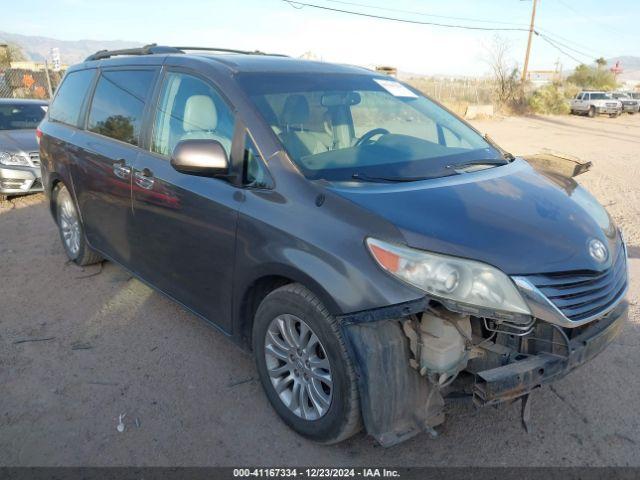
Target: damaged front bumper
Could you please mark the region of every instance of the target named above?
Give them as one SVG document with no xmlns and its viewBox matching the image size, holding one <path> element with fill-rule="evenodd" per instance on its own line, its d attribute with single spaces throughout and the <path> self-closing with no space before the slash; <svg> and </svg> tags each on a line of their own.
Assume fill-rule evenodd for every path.
<svg viewBox="0 0 640 480">
<path fill-rule="evenodd" d="M 435 379 L 426 377 L 410 364 L 414 353 L 402 327 L 403 323 L 431 308 L 429 299 L 420 300 L 367 312 L 361 312 L 339 318 L 358 376 L 362 414 L 366 430 L 383 446 L 392 446 L 424 431 L 435 433 L 434 427 L 444 422 L 444 395 L 449 389 Z M 594 357 L 616 338 L 628 317 L 628 303 L 622 300 L 605 315 L 585 325 L 572 329 L 567 329 L 541 321 L 526 335 L 515 335 L 504 332 L 495 333 L 488 338 L 476 335 L 482 330 L 479 317 L 474 320 L 473 345 L 469 350 L 469 360 L 461 375 L 452 386 L 472 394 L 476 406 L 487 406 L 523 398 L 534 389 L 563 377 L 570 371 Z"/>
<path fill-rule="evenodd" d="M 587 325 L 574 338 L 568 339 L 568 347 L 531 354 L 523 354 L 519 353 L 514 356 L 504 355 L 507 363 L 497 367 L 474 372 L 475 382 L 473 389 L 474 403 L 479 406 L 491 405 L 515 399 L 527 394 L 541 385 L 555 381 L 596 356 L 617 337 L 626 321 L 628 314 L 628 303 L 624 300 L 606 316 Z M 470 361 L 469 369 L 474 370 L 474 362 Z"/>
</svg>

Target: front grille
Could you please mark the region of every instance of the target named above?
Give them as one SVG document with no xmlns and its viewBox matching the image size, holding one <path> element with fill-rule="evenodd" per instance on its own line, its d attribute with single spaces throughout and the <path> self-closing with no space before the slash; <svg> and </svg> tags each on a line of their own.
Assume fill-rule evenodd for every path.
<svg viewBox="0 0 640 480">
<path fill-rule="evenodd" d="M 40 161 L 39 152 L 30 152 L 29 155 L 30 160 L 33 166 L 37 167 L 40 166 Z"/>
<path fill-rule="evenodd" d="M 615 107 L 618 105 L 615 103 L 606 103 L 606 106 L 609 107 Z"/>
<path fill-rule="evenodd" d="M 627 271 L 624 251 L 621 248 L 616 259 L 610 268 L 602 272 L 571 272 L 526 276 L 569 320 L 578 321 L 603 313 L 617 302 L 627 286 Z"/>
</svg>

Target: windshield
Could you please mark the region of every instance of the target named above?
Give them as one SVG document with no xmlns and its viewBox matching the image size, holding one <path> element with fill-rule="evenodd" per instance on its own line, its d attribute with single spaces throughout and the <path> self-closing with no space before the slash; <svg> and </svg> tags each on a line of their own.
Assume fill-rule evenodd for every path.
<svg viewBox="0 0 640 480">
<path fill-rule="evenodd" d="M 309 179 L 345 180 L 358 179 L 364 181 L 375 179 L 402 181 L 455 174 L 455 167 L 486 160 L 492 163 L 503 163 L 501 154 L 469 126 L 430 100 L 391 78 L 352 74 L 275 74 L 252 73 L 239 75 L 239 81 L 265 120 L 277 135 L 289 155 Z"/>
<path fill-rule="evenodd" d="M 46 112 L 46 105 L 18 103 L 13 104 L 0 104 L 0 130 L 35 129 L 43 118 Z"/>
</svg>

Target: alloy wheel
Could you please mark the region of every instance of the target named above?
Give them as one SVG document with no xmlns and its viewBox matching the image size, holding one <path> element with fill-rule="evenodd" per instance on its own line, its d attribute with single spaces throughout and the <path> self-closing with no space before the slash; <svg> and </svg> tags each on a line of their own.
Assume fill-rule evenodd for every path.
<svg viewBox="0 0 640 480">
<path fill-rule="evenodd" d="M 65 245 L 72 256 L 77 256 L 79 252 L 81 233 L 80 224 L 75 207 L 71 198 L 67 192 L 63 192 L 65 193 L 58 198 L 60 212 L 59 217 L 60 227 Z"/>
<path fill-rule="evenodd" d="M 265 346 L 264 351 L 267 370 L 272 384 L 280 399 L 289 410 L 302 419 L 311 421 L 317 420 L 326 414 L 331 404 L 333 391 L 333 382 L 329 360 L 324 347 L 309 325 L 295 315 L 282 314 L 272 320 L 265 336 Z"/>
</svg>

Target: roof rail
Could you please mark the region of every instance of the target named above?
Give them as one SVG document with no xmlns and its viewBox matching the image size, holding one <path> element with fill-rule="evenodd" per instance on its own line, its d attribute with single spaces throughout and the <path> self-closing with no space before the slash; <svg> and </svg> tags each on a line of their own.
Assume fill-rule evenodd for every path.
<svg viewBox="0 0 640 480">
<path fill-rule="evenodd" d="M 198 51 L 206 51 L 254 55 L 287 56 L 280 54 L 270 54 L 256 50 L 257 51 L 248 51 L 222 48 L 208 47 L 183 47 L 161 46 L 154 43 L 141 47 L 117 50 L 101 50 L 87 57 L 84 61 L 92 61 L 109 58 L 116 56 L 127 55 L 141 55 L 164 54 L 184 54 L 185 50 Z"/>
<path fill-rule="evenodd" d="M 286 57 L 288 56 L 283 54 L 269 53 L 263 52 L 259 50 L 249 51 L 232 49 L 211 47 L 197 47 L 182 46 L 178 47 L 173 47 L 183 51 L 187 50 L 196 51 L 207 51 L 228 53 L 232 53 L 250 55 L 260 55 L 275 56 Z"/>
<path fill-rule="evenodd" d="M 86 61 L 90 61 L 103 59 L 123 55 L 144 55 L 170 53 L 185 53 L 175 47 L 159 46 L 154 43 L 141 47 L 117 50 L 101 50 L 91 55 L 84 60 Z"/>
</svg>

